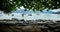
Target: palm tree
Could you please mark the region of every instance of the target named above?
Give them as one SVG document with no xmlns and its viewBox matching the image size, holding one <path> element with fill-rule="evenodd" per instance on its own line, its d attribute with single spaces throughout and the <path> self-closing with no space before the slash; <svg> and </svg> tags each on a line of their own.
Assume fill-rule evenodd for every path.
<svg viewBox="0 0 60 32">
<path fill-rule="evenodd" d="M 3 12 L 8 13 L 14 10 L 16 10 L 16 9 L 21 7 L 22 5 L 25 9 L 25 10 L 29 9 L 30 10 L 31 8 L 34 12 L 35 10 L 42 11 L 44 9 L 48 8 L 48 10 L 51 9 L 56 9 L 60 8 L 60 0 L 28 0 L 30 1 L 26 0 L 0 0 L 0 10 L 5 11 Z"/>
</svg>

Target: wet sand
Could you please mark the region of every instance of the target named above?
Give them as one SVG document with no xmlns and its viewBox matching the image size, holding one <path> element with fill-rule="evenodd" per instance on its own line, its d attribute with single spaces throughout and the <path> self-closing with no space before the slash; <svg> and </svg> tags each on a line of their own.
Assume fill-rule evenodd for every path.
<svg viewBox="0 0 60 32">
<path fill-rule="evenodd" d="M 44 29 L 46 30 L 39 28 L 41 27 L 35 26 L 6 26 L 2 25 L 1 27 L 0 25 L 0 32 L 48 32 L 48 30 Z"/>
</svg>

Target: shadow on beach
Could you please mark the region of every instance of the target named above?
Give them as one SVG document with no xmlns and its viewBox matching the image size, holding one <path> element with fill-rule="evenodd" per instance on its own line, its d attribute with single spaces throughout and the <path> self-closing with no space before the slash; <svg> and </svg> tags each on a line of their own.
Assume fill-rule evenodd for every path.
<svg viewBox="0 0 60 32">
<path fill-rule="evenodd" d="M 21 20 L 20 23 L 22 23 L 22 24 L 27 24 L 27 25 L 20 25 L 20 24 L 19 25 L 17 24 L 16 26 L 15 24 L 11 24 L 12 22 L 6 22 L 6 23 L 4 22 L 5 24 L 2 24 L 2 22 L 1 21 L 15 21 L 15 20 L 0 20 L 0 32 L 60 32 L 60 24 L 59 23 L 60 23 L 60 21 L 57 21 L 58 23 L 54 23 L 52 20 L 35 20 L 37 22 L 31 21 L 31 20 L 28 20 L 25 23 L 22 23 L 21 21 L 23 21 L 24 22 L 24 20 Z M 8 23 L 8 25 L 6 23 Z M 15 22 L 18 23 L 18 22 Z M 18 20 L 17 20 L 18 21 Z M 46 22 L 47 21 L 47 22 Z M 49 22 L 48 21 L 49 21 Z M 13 23 L 14 23 L 14 22 Z M 10 23 L 10 24 L 9 24 Z M 11 26 L 12 25 L 12 26 Z"/>
<path fill-rule="evenodd" d="M 41 27 L 36 26 L 32 25 L 34 26 L 0 26 L 0 32 L 52 32 L 52 31 L 44 29 L 39 28 Z"/>
</svg>

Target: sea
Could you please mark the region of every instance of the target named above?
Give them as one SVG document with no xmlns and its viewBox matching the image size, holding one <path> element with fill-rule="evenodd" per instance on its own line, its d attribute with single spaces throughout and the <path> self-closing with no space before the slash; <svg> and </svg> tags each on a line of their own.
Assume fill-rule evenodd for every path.
<svg viewBox="0 0 60 32">
<path fill-rule="evenodd" d="M 44 13 L 37 13 L 39 14 L 35 13 L 32 13 L 24 14 L 24 16 L 21 15 L 24 13 L 14 13 L 7 15 L 8 14 L 3 14 L 1 15 L 0 13 L 0 19 L 10 19 L 15 18 L 19 20 L 23 19 L 28 20 L 36 20 L 40 19 L 47 20 L 60 20 L 60 14 L 56 14 Z M 12 16 L 13 15 L 15 16 Z"/>
</svg>

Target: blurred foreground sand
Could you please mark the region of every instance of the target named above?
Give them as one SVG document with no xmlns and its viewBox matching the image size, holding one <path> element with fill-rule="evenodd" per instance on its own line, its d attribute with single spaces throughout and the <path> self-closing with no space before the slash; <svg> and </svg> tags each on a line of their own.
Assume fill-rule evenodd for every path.
<svg viewBox="0 0 60 32">
<path fill-rule="evenodd" d="M 0 32 L 50 32 L 49 30 L 42 30 L 42 29 L 40 29 L 40 27 L 36 26 L 33 25 L 33 26 L 0 26 Z M 51 31 L 52 32 L 52 31 Z"/>
</svg>

